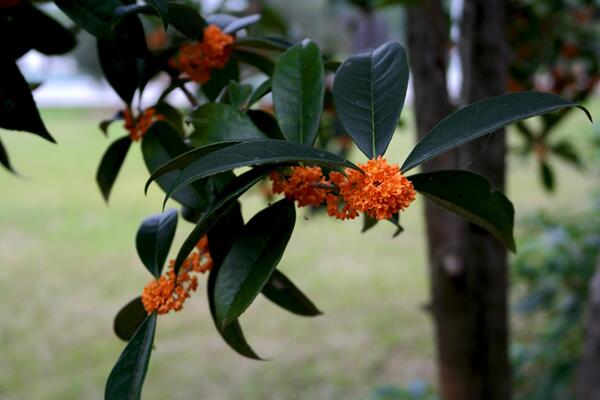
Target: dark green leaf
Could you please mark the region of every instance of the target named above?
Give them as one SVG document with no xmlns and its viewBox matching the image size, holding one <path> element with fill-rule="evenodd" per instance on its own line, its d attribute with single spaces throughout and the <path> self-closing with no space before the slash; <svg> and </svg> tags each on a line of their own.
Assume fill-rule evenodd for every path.
<svg viewBox="0 0 600 400">
<path fill-rule="evenodd" d="M 249 15 L 241 18 L 237 18 L 226 25 L 223 31 L 229 34 L 233 34 L 242 29 L 254 24 L 260 20 L 261 16 L 257 14 L 252 14 L 254 15 Z"/>
<path fill-rule="evenodd" d="M 562 140 L 551 147 L 552 153 L 556 155 L 565 161 L 570 163 L 579 168 L 583 168 L 583 164 L 575 147 L 569 142 L 565 140 Z"/>
<path fill-rule="evenodd" d="M 271 91 L 272 82 L 271 78 L 269 78 L 264 81 L 255 89 L 250 98 L 248 101 L 248 105 L 247 106 L 248 108 L 255 104 L 257 102 L 263 97 Z"/>
<path fill-rule="evenodd" d="M 337 71 L 342 64 L 340 61 L 333 60 L 329 60 L 329 61 L 324 62 L 324 67 L 326 71 L 335 72 L 333 73 L 337 72 Z"/>
<path fill-rule="evenodd" d="M 108 202 L 111 190 L 127 154 L 131 144 L 131 140 L 129 136 L 125 136 L 112 143 L 105 153 L 100 163 L 96 176 L 96 180 L 104 198 Z"/>
<path fill-rule="evenodd" d="M 263 139 L 267 137 L 253 124 L 251 119 L 246 115 L 233 106 L 221 103 L 209 103 L 199 107 L 192 112 L 191 119 L 195 129 L 189 138 L 192 144 L 196 147 L 214 143 L 234 140 Z"/>
<path fill-rule="evenodd" d="M 146 2 L 154 8 L 159 15 L 163 23 L 164 28 L 166 31 L 169 21 L 169 5 L 167 0 L 146 0 Z"/>
<path fill-rule="evenodd" d="M 181 113 L 175 108 L 170 105 L 165 101 L 161 101 L 156 105 L 155 109 L 157 114 L 162 116 L 166 122 L 168 122 L 176 131 L 180 137 L 184 137 L 184 132 L 183 117 Z"/>
<path fill-rule="evenodd" d="M 10 160 L 7 152 L 1 140 L 0 141 L 0 164 L 4 166 L 7 170 L 15 174 L 16 174 L 16 172 L 13 168 L 10 162 Z"/>
<path fill-rule="evenodd" d="M 161 276 L 163 267 L 166 261 L 175 233 L 177 225 L 177 211 L 174 209 L 170 209 L 161 214 L 157 214 L 146 218 L 138 230 L 136 237 L 136 248 L 141 261 L 152 275 L 157 279 Z"/>
<path fill-rule="evenodd" d="M 405 172 L 428 160 L 447 151 L 479 137 L 493 132 L 512 123 L 535 116 L 570 107 L 577 107 L 583 110 L 591 121 L 591 116 L 585 108 L 553 94 L 537 92 L 520 92 L 494 97 L 477 102 L 451 114 L 436 125 L 429 132 L 415 147 L 405 161 L 401 169 Z"/>
<path fill-rule="evenodd" d="M 26 131 L 37 135 L 52 142 L 55 142 L 43 123 L 33 98 L 28 84 L 21 73 L 15 62 L 5 57 L 0 56 L 0 69 L 2 72 L 2 79 L 0 79 L 0 128 L 11 130 Z"/>
<path fill-rule="evenodd" d="M 214 202 L 204 213 L 192 231 L 185 240 L 176 257 L 174 271 L 177 274 L 183 262 L 189 255 L 203 235 L 207 234 L 211 228 L 215 225 L 221 217 L 227 213 L 231 205 L 243 194 L 263 178 L 269 171 L 269 169 L 255 168 L 237 177 L 219 193 L 218 197 Z"/>
<path fill-rule="evenodd" d="M 147 54 L 146 41 L 144 31 L 138 16 L 134 15 L 129 15 L 115 28 L 115 39 L 98 39 L 97 43 L 99 60 L 104 76 L 111 86 L 126 104 L 131 104 L 135 91 L 144 85 L 144 74 L 145 58 Z"/>
<path fill-rule="evenodd" d="M 265 55 L 258 53 L 243 50 L 239 49 L 235 49 L 234 53 L 234 58 L 242 62 L 254 67 L 265 74 L 271 76 L 275 67 L 275 63 L 272 59 Z"/>
<path fill-rule="evenodd" d="M 285 140 L 277 122 L 277 121 L 273 115 L 267 112 L 260 110 L 248 110 L 246 113 L 259 130 L 265 134 L 268 138 L 272 139 Z"/>
<path fill-rule="evenodd" d="M 157 171 L 164 164 L 170 162 L 175 158 L 185 153 L 189 150 L 179 133 L 174 129 L 172 125 L 164 121 L 156 121 L 148 130 L 144 136 L 141 145 L 142 154 L 147 168 L 150 173 Z M 180 203 L 194 209 L 203 209 L 207 204 L 207 199 L 204 193 L 206 186 L 206 182 L 197 182 L 192 185 L 186 186 L 181 188 L 173 194 L 173 198 Z M 157 179 L 158 185 L 164 190 L 168 190 L 174 183 L 179 173 L 175 170 L 160 175 Z"/>
<path fill-rule="evenodd" d="M 140 399 L 142 390 L 143 383 L 145 379 L 151 354 L 155 332 L 157 315 L 153 313 L 144 320 L 135 333 L 121 354 L 117 362 L 109 375 L 105 390 L 105 399 L 110 400 L 119 399 L 136 400 Z"/>
<path fill-rule="evenodd" d="M 117 0 L 55 0 L 56 5 L 79 26 L 98 38 L 109 38 L 113 37 L 114 32 L 113 30 L 114 22 L 113 20 L 116 9 L 123 4 Z"/>
<path fill-rule="evenodd" d="M 547 191 L 552 192 L 555 190 L 555 175 L 552 169 L 549 164 L 545 161 L 540 161 L 539 165 L 540 177 L 542 181 L 544 187 Z"/>
<path fill-rule="evenodd" d="M 122 110 L 119 110 L 110 118 L 103 120 L 99 123 L 99 127 L 102 132 L 106 137 L 108 134 L 108 129 L 110 125 L 114 122 L 119 120 L 123 120 L 124 116 Z"/>
<path fill-rule="evenodd" d="M 347 59 L 338 69 L 334 81 L 333 94 L 336 110 L 344 127 L 362 152 L 370 159 L 384 154 L 396 129 L 404 103 L 407 89 L 409 73 L 406 53 L 403 47 L 396 43 L 389 42 L 369 53 L 358 54 Z"/>
<path fill-rule="evenodd" d="M 237 39 L 233 46 L 236 48 L 241 48 L 246 47 L 266 50 L 275 51 L 285 51 L 294 44 L 285 39 L 277 37 L 267 37 L 245 37 Z"/>
<path fill-rule="evenodd" d="M 363 226 L 361 232 L 362 233 L 366 232 L 375 226 L 378 222 L 378 220 L 369 216 L 367 213 L 363 214 Z"/>
<path fill-rule="evenodd" d="M 172 188 L 168 191 L 165 201 L 169 198 L 170 194 L 181 187 L 203 178 L 223 172 L 230 171 L 240 167 L 255 166 L 270 164 L 293 163 L 305 163 L 311 165 L 317 165 L 335 169 L 346 167 L 358 169 L 355 165 L 343 158 L 321 149 L 315 149 L 310 146 L 290 142 L 267 139 L 265 140 L 255 140 L 239 143 L 207 154 L 186 166 L 181 172 Z"/>
<path fill-rule="evenodd" d="M 278 58 L 273 74 L 272 85 L 273 101 L 276 113 L 282 132 L 288 140 L 304 144 L 312 145 L 317 137 L 323 104 L 324 94 L 324 69 L 319 48 L 314 42 L 306 40 L 289 49 Z"/>
<path fill-rule="evenodd" d="M 514 209 L 512 204 L 502 192 L 492 191 L 489 181 L 479 175 L 467 171 L 455 170 L 449 170 L 413 175 L 408 178 L 413 184 L 417 191 L 439 205 L 463 217 L 469 221 L 487 230 L 512 251 L 516 250 L 513 236 L 514 214 Z"/>
<path fill-rule="evenodd" d="M 294 228 L 296 218 L 294 202 L 284 199 L 265 209 L 254 216 L 244 228 L 228 253 L 221 266 L 215 284 L 215 305 L 217 324 L 221 329 L 237 319 L 250 305 L 262 290 L 281 259 Z"/>
<path fill-rule="evenodd" d="M 139 327 L 145 320 L 148 316 L 140 297 L 138 296 L 123 307 L 117 314 L 114 321 L 114 325 L 113 325 L 116 336 L 125 341 L 129 341 L 133 336 Z"/>
<path fill-rule="evenodd" d="M 321 312 L 307 296 L 303 293 L 282 273 L 276 269 L 272 274 L 262 290 L 263 295 L 276 304 L 285 309 L 295 314 L 305 316 L 316 316 L 322 314 Z"/>
<path fill-rule="evenodd" d="M 171 172 L 180 170 L 199 158 L 209 153 L 238 143 L 240 141 L 232 141 L 226 142 L 216 143 L 194 149 L 173 158 L 169 161 L 165 161 L 157 168 L 154 171 L 148 179 L 145 185 L 145 192 L 146 194 L 150 184 L 155 180 L 162 176 Z M 153 126 L 157 125 L 160 122 L 156 122 Z"/>
<path fill-rule="evenodd" d="M 169 23 L 175 27 L 184 34 L 190 38 L 196 40 L 201 41 L 204 33 L 204 29 L 207 25 L 207 23 L 198 11 L 198 9 L 185 4 L 170 2 L 168 3 Z"/>
<path fill-rule="evenodd" d="M 224 68 L 218 69 L 213 69 L 211 72 L 210 80 L 201 86 L 202 91 L 209 100 L 214 102 L 219 96 L 223 90 L 228 84 L 231 81 L 238 81 L 240 74 L 237 60 L 232 58 L 225 66 Z"/>
<path fill-rule="evenodd" d="M 242 108 L 252 93 L 252 85 L 248 84 L 241 84 L 236 81 L 230 81 L 228 85 L 227 96 L 231 105 L 238 109 Z"/>
</svg>

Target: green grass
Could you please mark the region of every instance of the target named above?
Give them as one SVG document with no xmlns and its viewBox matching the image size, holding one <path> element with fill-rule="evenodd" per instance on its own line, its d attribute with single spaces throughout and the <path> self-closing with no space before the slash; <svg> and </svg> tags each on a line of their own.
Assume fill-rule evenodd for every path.
<svg viewBox="0 0 600 400">
<path fill-rule="evenodd" d="M 77 110 L 46 110 L 43 116 L 59 143 L 58 147 L 27 134 L 2 132 L 2 138 L 18 171 L 28 178 L 18 179 L 0 170 L 1 205 L 0 220 L 0 399 L 101 399 L 105 380 L 124 345 L 112 333 L 112 318 L 121 306 L 139 293 L 150 277 L 137 259 L 132 240 L 142 217 L 160 210 L 162 196 L 155 186 L 145 198 L 142 189 L 147 173 L 135 144 L 117 181 L 109 207 L 104 204 L 94 181 L 95 169 L 109 142 L 96 127 L 97 120 L 110 115 L 111 111 Z M 159 318 L 156 345 L 144 391 L 144 399 L 185 398 L 218 399 L 318 399 L 365 398 L 374 387 L 385 384 L 401 384 L 415 378 L 434 379 L 434 370 L 431 320 L 421 308 L 427 301 L 428 284 L 423 235 L 420 200 L 402 216 L 406 232 L 392 240 L 393 227 L 386 223 L 361 236 L 360 221 L 342 222 L 301 212 L 291 244 L 280 266 L 323 310 L 326 315 L 311 319 L 291 316 L 261 298 L 241 320 L 250 342 L 258 353 L 273 360 L 262 363 L 243 359 L 226 347 L 212 326 L 202 286 L 180 313 Z M 516 203 L 518 219 L 533 210 L 543 209 L 559 212 L 585 207 L 591 179 L 567 168 L 559 170 L 559 194 L 550 197 L 541 190 L 533 164 L 511 159 L 509 194 Z M 412 142 L 411 123 L 394 140 L 387 158 L 401 163 Z M 574 113 L 560 133 L 585 136 L 590 129 L 581 115 Z M 247 218 L 265 203 L 256 191 L 244 196 L 244 213 Z M 181 223 L 176 246 L 192 225 Z M 122 133 L 115 127 L 111 132 L 111 140 Z"/>
</svg>

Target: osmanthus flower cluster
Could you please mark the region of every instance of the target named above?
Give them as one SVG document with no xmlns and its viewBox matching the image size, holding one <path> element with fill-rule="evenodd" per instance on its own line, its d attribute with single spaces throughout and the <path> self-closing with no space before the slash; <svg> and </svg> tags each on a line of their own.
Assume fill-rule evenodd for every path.
<svg viewBox="0 0 600 400">
<path fill-rule="evenodd" d="M 401 172 L 397 164 L 389 164 L 385 158 L 379 156 L 359 166 L 360 170 L 346 168 L 344 173 L 333 171 L 329 173 L 329 180 L 324 177 L 321 168 L 317 166 L 309 167 L 296 166 L 283 171 L 275 171 L 269 176 L 273 183 L 273 192 L 283 194 L 289 199 L 297 201 L 299 207 L 310 206 L 319 206 L 326 202 L 328 214 L 342 220 L 356 218 L 361 211 L 376 220 L 389 219 L 409 206 L 415 198 L 416 192 L 412 184 Z"/>
<path fill-rule="evenodd" d="M 485 178 L 464 170 L 436 171 L 407 175 L 416 166 L 451 149 L 522 119 L 578 105 L 556 95 L 532 92 L 510 94 L 477 102 L 453 113 L 432 129 L 411 151 L 400 167 L 392 162 L 396 158 L 386 152 L 399 122 L 408 84 L 408 64 L 404 49 L 397 43 L 387 43 L 370 52 L 353 55 L 341 64 L 325 58 L 316 43 L 307 39 L 293 44 L 285 38 L 253 36 L 250 28 L 261 16 L 202 16 L 196 7 L 181 2 L 147 1 L 124 6 L 121 1 L 76 1 L 56 1 L 57 6 L 77 25 L 96 37 L 99 60 L 106 80 L 124 102 L 126 110 L 100 125 L 106 134 L 109 122 L 124 119 L 127 133 L 108 146 L 95 176 L 106 201 L 132 142 L 137 141 L 150 176 L 145 189 L 154 181 L 178 207 L 146 218 L 138 230 L 135 243 L 142 264 L 153 277 L 143 291 L 120 310 L 113 325 L 118 336 L 128 342 L 106 383 L 105 399 L 139 399 L 153 346 L 158 316 L 182 309 L 199 284 L 198 274 L 206 273 L 206 301 L 217 332 L 232 349 L 249 358 L 259 358 L 245 339 L 239 319 L 259 295 L 291 313 L 310 317 L 322 314 L 315 304 L 278 268 L 296 224 L 296 206 L 326 205 L 329 214 L 341 219 L 355 218 L 362 212 L 368 222 L 390 219 L 397 223 L 397 214 L 411 205 L 416 193 L 484 228 L 513 251 L 513 206 L 503 193 L 493 191 Z M 1 128 L 30 131 L 51 140 L 32 99 L 30 85 L 24 80 L 15 61 L 26 51 L 18 41 L 6 42 L 8 56 L 1 60 L 2 82 L 11 81 L 4 96 L 16 105 L 11 116 L 0 115 Z M 325 97 L 325 82 L 333 76 L 332 100 L 338 121 L 368 161 L 356 165 L 342 156 L 314 146 L 326 136 L 321 127 Z M 244 193 L 271 176 L 273 190 L 285 196 L 246 220 L 240 210 Z M 167 261 L 179 216 L 193 224 L 171 263 Z M 51 51 L 75 45 L 71 31 L 56 28 L 46 39 L 53 44 Z M 165 43 L 149 50 L 145 28 L 168 27 Z M 193 110 L 171 107 L 167 101 L 173 91 L 182 91 Z M 10 1 L 2 12 L 11 13 L 11 7 L 25 7 L 27 15 L 40 15 L 34 3 Z M 144 93 L 151 80 L 154 87 L 164 87 L 154 105 Z M 275 113 L 257 109 L 255 104 L 271 94 Z M 29 26 L 29 18 L 12 23 Z M 137 116 L 131 111 L 134 99 L 139 111 Z M 2 156 L 0 162 L 6 166 L 9 158 Z"/>
</svg>

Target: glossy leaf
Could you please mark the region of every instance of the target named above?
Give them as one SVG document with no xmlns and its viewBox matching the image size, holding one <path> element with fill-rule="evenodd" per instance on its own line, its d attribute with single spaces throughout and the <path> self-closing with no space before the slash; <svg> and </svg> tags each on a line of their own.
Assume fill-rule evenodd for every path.
<svg viewBox="0 0 600 400">
<path fill-rule="evenodd" d="M 252 93 L 252 85 L 248 84 L 241 84 L 236 81 L 230 81 L 228 85 L 227 96 L 231 105 L 238 109 L 242 108 Z"/>
<path fill-rule="evenodd" d="M 253 105 L 270 92 L 271 92 L 272 88 L 272 82 L 271 78 L 267 78 L 269 79 L 264 80 L 253 92 L 249 100 L 248 101 L 248 107 L 251 107 Z"/>
<path fill-rule="evenodd" d="M 155 333 L 157 314 L 153 313 L 144 320 L 135 333 L 121 354 L 116 364 L 109 375 L 105 390 L 105 400 L 119 399 L 136 400 L 140 399 L 142 390 L 143 383 L 145 379 L 151 354 Z"/>
<path fill-rule="evenodd" d="M 253 14 L 241 18 L 237 18 L 226 25 L 223 30 L 225 33 L 232 34 L 236 33 L 238 31 L 256 23 L 262 18 L 259 14 Z"/>
<path fill-rule="evenodd" d="M 262 290 L 281 259 L 294 228 L 296 218 L 294 202 L 284 199 L 265 209 L 256 214 L 243 229 L 237 240 L 232 246 L 221 266 L 215 284 L 215 308 L 218 327 L 224 328 L 231 322 L 237 319 L 250 305 Z"/>
<path fill-rule="evenodd" d="M 566 99 L 549 93 L 533 92 L 520 92 L 489 98 L 472 104 L 451 114 L 432 128 L 426 136 L 422 138 L 409 155 L 400 169 L 405 172 L 445 152 L 472 140 L 495 131 L 512 123 L 535 116 L 570 107 L 577 107 L 583 110 L 591 121 L 591 116 L 586 109 Z"/>
<path fill-rule="evenodd" d="M 406 53 L 403 47 L 396 43 L 389 42 L 370 52 L 351 56 L 338 69 L 334 80 L 333 95 L 336 110 L 344 127 L 362 152 L 370 159 L 384 154 L 398 125 L 406 94 L 409 74 Z"/>
<path fill-rule="evenodd" d="M 116 336 L 125 341 L 129 341 L 148 316 L 140 297 L 138 296 L 123 307 L 116 315 L 113 326 Z"/>
<path fill-rule="evenodd" d="M 250 51 L 246 51 L 241 49 L 235 49 L 233 54 L 234 58 L 251 66 L 268 76 L 272 76 L 275 66 L 275 62 L 269 57 L 263 54 Z"/>
<path fill-rule="evenodd" d="M 2 72 L 2 79 L 0 79 L 0 128 L 11 130 L 26 131 L 37 135 L 52 142 L 55 142 L 43 123 L 30 90 L 27 82 L 22 75 L 15 62 L 6 57 L 0 56 L 0 69 Z"/>
<path fill-rule="evenodd" d="M 240 73 L 238 64 L 236 60 L 232 58 L 225 66 L 224 68 L 212 70 L 210 80 L 202 85 L 201 87 L 204 94 L 210 101 L 215 102 L 219 96 L 230 81 L 238 81 L 240 78 Z"/>
<path fill-rule="evenodd" d="M 218 332 L 229 346 L 238 353 L 249 358 L 259 360 L 260 358 L 248 344 L 238 321 L 234 321 L 224 329 L 220 329 L 217 323 L 215 314 L 214 291 L 215 284 L 221 263 L 228 253 L 231 246 L 235 241 L 244 226 L 244 223 L 239 202 L 234 201 L 227 210 L 211 228 L 208 232 L 208 236 L 214 265 L 209 275 L 207 285 L 207 294 L 210 312 Z"/>
<path fill-rule="evenodd" d="M 161 276 L 163 267 L 166 261 L 175 233 L 177 225 L 177 212 L 174 208 L 159 214 L 153 215 L 145 219 L 139 228 L 136 237 L 136 248 L 141 261 L 151 274 L 157 279 Z"/>
<path fill-rule="evenodd" d="M 154 8 L 159 15 L 163 23 L 164 28 L 166 31 L 169 21 L 169 5 L 167 0 L 146 0 L 146 2 Z"/>
<path fill-rule="evenodd" d="M 13 168 L 11 163 L 7 152 L 1 140 L 0 141 L 0 164 L 10 172 L 17 174 L 16 173 L 16 172 Z"/>
<path fill-rule="evenodd" d="M 131 140 L 129 136 L 125 136 L 112 143 L 104 154 L 97 171 L 96 178 L 97 183 L 105 200 L 108 201 L 112 188 L 124 161 L 131 144 Z"/>
<path fill-rule="evenodd" d="M 264 37 L 244 37 L 237 39 L 233 46 L 233 47 L 237 48 L 241 48 L 246 47 L 265 50 L 274 51 L 285 51 L 289 48 L 293 46 L 293 44 L 285 39 L 277 37 L 270 37 L 266 36 Z"/>
<path fill-rule="evenodd" d="M 143 158 L 149 172 L 152 173 L 168 162 L 190 150 L 184 143 L 183 139 L 171 124 L 165 121 L 156 121 L 148 130 L 144 136 L 142 142 L 141 147 Z M 203 209 L 207 204 L 207 199 L 204 193 L 206 186 L 206 182 L 198 182 L 191 185 L 180 188 L 171 196 L 180 203 L 194 209 Z M 164 190 L 168 190 L 173 185 L 179 172 L 175 170 L 164 174 L 157 178 L 158 185 Z"/>
<path fill-rule="evenodd" d="M 285 139 L 275 118 L 272 114 L 261 110 L 249 110 L 245 112 L 259 130 L 265 134 L 269 139 L 285 140 Z"/>
<path fill-rule="evenodd" d="M 286 310 L 298 315 L 305 316 L 315 316 L 323 314 L 306 295 L 299 289 L 282 273 L 279 270 L 275 269 L 262 290 L 262 294 L 274 303 L 278 305 Z"/>
<path fill-rule="evenodd" d="M 117 0 L 55 0 L 56 5 L 79 26 L 98 38 L 109 38 L 113 37 L 113 21 L 115 10 L 123 4 Z"/>
<path fill-rule="evenodd" d="M 275 66 L 272 79 L 272 87 L 273 101 L 277 117 L 282 131 L 287 140 L 304 144 L 312 145 L 316 139 L 319 127 L 324 97 L 324 69 L 319 48 L 314 42 L 306 40 L 289 49 L 279 57 Z"/>
<path fill-rule="evenodd" d="M 177 29 L 190 38 L 196 40 L 201 41 L 203 37 L 205 27 L 207 26 L 207 22 L 201 16 L 197 8 L 185 4 L 174 2 L 168 2 L 169 20 L 170 24 L 177 28 Z"/>
<path fill-rule="evenodd" d="M 277 140 L 265 139 L 267 140 L 254 140 L 240 143 L 209 153 L 194 161 L 182 169 L 174 184 L 167 193 L 165 201 L 169 198 L 170 194 L 181 187 L 203 178 L 219 173 L 233 170 L 237 168 L 270 164 L 276 165 L 283 163 L 303 163 L 337 169 L 345 167 L 359 169 L 355 165 L 343 158 L 331 153 L 305 145 Z"/>
<path fill-rule="evenodd" d="M 195 129 L 189 138 L 191 142 L 194 146 L 201 146 L 219 142 L 235 140 L 260 139 L 266 139 L 266 136 L 256 127 L 248 116 L 231 105 L 220 103 L 209 103 L 199 107 L 192 112 L 191 119 Z"/>
<path fill-rule="evenodd" d="M 194 248 L 203 235 L 207 234 L 211 228 L 215 225 L 222 216 L 226 214 L 231 206 L 237 199 L 258 182 L 270 171 L 268 169 L 260 168 L 255 168 L 237 177 L 222 190 L 212 205 L 208 207 L 194 228 L 185 240 L 180 249 L 176 257 L 174 271 L 177 274 L 183 262 Z"/>
<path fill-rule="evenodd" d="M 503 193 L 491 189 L 490 183 L 484 177 L 467 171 L 457 170 L 449 170 L 418 174 L 408 177 L 417 191 L 439 205 L 463 217 L 469 221 L 487 230 L 505 245 L 509 249 L 514 252 L 516 249 L 513 236 L 514 214 L 513 205 Z"/>
</svg>

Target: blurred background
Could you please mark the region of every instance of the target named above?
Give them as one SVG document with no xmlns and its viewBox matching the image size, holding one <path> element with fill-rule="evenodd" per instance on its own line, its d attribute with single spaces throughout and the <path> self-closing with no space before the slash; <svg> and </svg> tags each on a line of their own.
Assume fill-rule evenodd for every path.
<svg viewBox="0 0 600 400">
<path fill-rule="evenodd" d="M 101 399 L 107 376 L 124 345 L 112 332 L 112 319 L 120 307 L 143 289 L 148 277 L 139 262 L 133 245 L 136 229 L 145 216 L 160 211 L 162 195 L 156 187 L 143 194 L 147 171 L 138 148 L 129 154 L 107 206 L 93 180 L 98 163 L 111 140 L 126 132 L 117 122 L 111 126 L 108 140 L 97 127 L 100 120 L 111 117 L 123 103 L 101 77 L 93 37 L 79 31 L 77 50 L 62 57 L 48 57 L 32 50 L 18 62 L 28 81 L 41 84 L 33 94 L 47 126 L 60 144 L 54 145 L 26 135 L 0 130 L 0 136 L 20 177 L 0 172 L 0 399 Z M 243 359 L 228 348 L 215 331 L 200 288 L 183 312 L 162 317 L 144 391 L 145 399 L 435 399 L 436 375 L 433 330 L 428 310 L 429 285 L 421 199 L 403 215 L 404 233 L 393 239 L 394 227 L 383 224 L 361 235 L 362 221 L 342 222 L 302 209 L 289 249 L 279 267 L 317 303 L 324 315 L 310 320 L 291 316 L 260 298 L 242 319 L 250 344 L 271 361 L 259 362 Z M 522 127 L 511 127 L 508 137 L 510 151 L 507 194 L 515 204 L 518 255 L 511 257 L 511 361 L 514 368 L 515 399 L 569 398 L 582 351 L 589 280 L 593 274 L 600 245 L 599 195 L 600 124 L 590 125 L 580 113 L 569 113 L 548 128 L 542 120 L 530 124 L 536 129 L 552 129 L 553 148 L 529 141 Z M 597 6 L 587 1 L 515 1 L 508 33 L 512 53 L 510 90 L 547 90 L 584 103 L 595 117 L 600 115 L 600 101 L 597 96 L 599 40 Z M 201 3 L 204 12 L 263 13 L 263 23 L 254 29 L 287 36 L 295 40 L 310 36 L 334 60 L 391 40 L 405 43 L 405 5 L 390 1 L 378 6 L 363 1 L 325 0 L 284 1 L 206 0 Z M 411 94 L 387 157 L 400 164 L 415 143 L 415 132 Z M 449 49 L 448 92 L 458 100 L 461 81 L 457 49 Z M 244 196 L 244 216 L 249 217 L 266 203 L 263 194 L 257 189 Z M 447 1 L 451 39 L 457 32 L 462 0 Z M 50 2 L 40 6 L 67 26 L 71 22 Z M 182 223 L 175 243 L 179 243 L 192 225 Z M 173 95 L 171 102 L 182 106 L 185 99 Z M 350 148 L 351 159 L 361 160 L 359 153 Z M 144 95 L 152 98 L 160 83 Z"/>
</svg>

